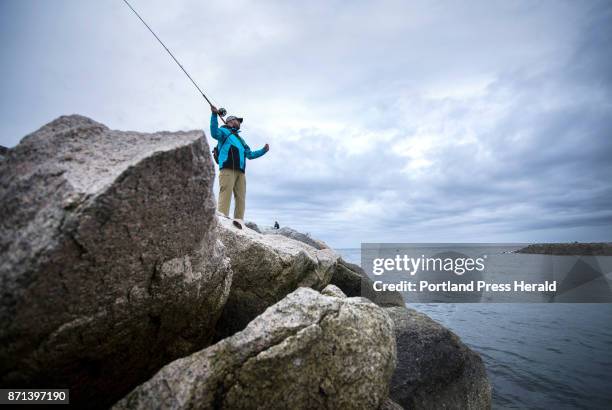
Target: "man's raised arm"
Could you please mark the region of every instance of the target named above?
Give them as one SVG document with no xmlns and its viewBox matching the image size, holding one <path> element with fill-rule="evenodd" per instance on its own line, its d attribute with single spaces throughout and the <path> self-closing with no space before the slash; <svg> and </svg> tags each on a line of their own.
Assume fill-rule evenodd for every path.
<svg viewBox="0 0 612 410">
<path fill-rule="evenodd" d="M 210 130 L 212 138 L 213 138 L 223 143 L 226 137 L 224 133 L 220 131 L 218 124 L 218 118 L 217 120 L 218 111 L 216 107 L 212 106 L 211 107 L 211 113 Z"/>
</svg>

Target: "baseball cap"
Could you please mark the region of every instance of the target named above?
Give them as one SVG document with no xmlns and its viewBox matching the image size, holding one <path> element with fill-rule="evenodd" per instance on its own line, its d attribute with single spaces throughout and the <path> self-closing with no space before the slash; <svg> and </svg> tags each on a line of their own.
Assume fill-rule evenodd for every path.
<svg viewBox="0 0 612 410">
<path fill-rule="evenodd" d="M 231 115 L 226 118 L 226 122 L 232 120 L 237 120 L 241 123 L 243 122 L 243 118 L 238 117 Z"/>
</svg>

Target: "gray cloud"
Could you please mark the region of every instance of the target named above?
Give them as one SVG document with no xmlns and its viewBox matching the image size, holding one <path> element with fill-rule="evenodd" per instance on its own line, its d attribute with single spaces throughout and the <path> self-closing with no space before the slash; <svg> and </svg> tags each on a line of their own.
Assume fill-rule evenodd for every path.
<svg viewBox="0 0 612 410">
<path fill-rule="evenodd" d="M 578 2 L 313 2 L 298 5 L 285 2 L 172 2 L 132 1 L 216 102 L 246 116 L 244 135 L 253 149 L 270 142 L 270 154 L 248 164 L 247 218 L 269 225 L 275 220 L 321 237 L 336 246 L 356 246 L 363 241 L 609 241 L 612 224 L 612 86 L 612 8 L 608 1 Z M 121 2 L 50 2 L 6 1 L 0 4 L 0 44 L 4 51 L 0 82 L 4 91 L 0 114 L 1 144 L 13 146 L 22 136 L 61 114 L 80 112 L 114 128 L 142 130 L 208 128 L 209 111 L 175 66 Z"/>
</svg>

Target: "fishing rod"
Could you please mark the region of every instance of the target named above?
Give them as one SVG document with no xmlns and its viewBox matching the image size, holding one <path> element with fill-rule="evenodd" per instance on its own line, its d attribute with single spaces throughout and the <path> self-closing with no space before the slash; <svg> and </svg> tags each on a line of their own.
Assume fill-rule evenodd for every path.
<svg viewBox="0 0 612 410">
<path fill-rule="evenodd" d="M 123 0 L 124 2 L 140 20 L 168 53 L 185 74 L 191 82 L 196 88 L 209 105 L 212 107 L 214 106 L 197 84 L 169 49 L 156 34 L 144 20 L 140 15 L 130 4 L 127 0 Z M 225 123 L 223 116 L 225 116 L 227 112 L 224 108 L 218 108 L 218 114 L 221 118 L 221 120 Z"/>
</svg>

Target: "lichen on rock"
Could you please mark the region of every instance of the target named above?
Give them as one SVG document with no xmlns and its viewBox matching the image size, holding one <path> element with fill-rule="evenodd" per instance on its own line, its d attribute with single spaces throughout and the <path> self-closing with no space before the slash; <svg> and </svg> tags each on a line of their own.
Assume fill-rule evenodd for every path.
<svg viewBox="0 0 612 410">
<path fill-rule="evenodd" d="M 115 405 L 113 409 L 181 409 L 185 408 L 296 409 L 320 408 L 325 409 L 378 409 L 387 399 L 389 380 L 395 366 L 396 351 L 391 320 L 385 310 L 362 298 L 342 298 L 325 296 L 309 288 L 299 288 L 268 309 L 254 320 L 242 331 L 206 349 L 167 365 L 152 378 Z"/>
</svg>

